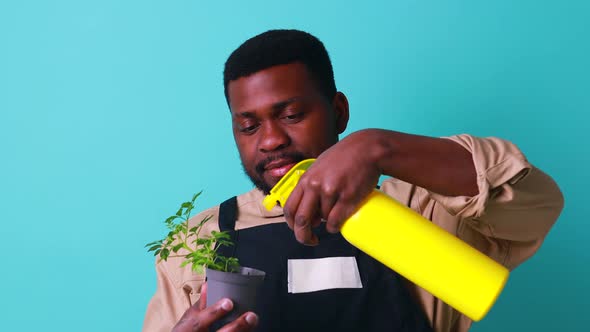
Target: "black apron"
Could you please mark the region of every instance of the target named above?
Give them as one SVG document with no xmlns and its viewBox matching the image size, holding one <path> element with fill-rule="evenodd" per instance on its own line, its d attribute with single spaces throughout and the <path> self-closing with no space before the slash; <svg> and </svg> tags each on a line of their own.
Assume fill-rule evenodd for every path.
<svg viewBox="0 0 590 332">
<path fill-rule="evenodd" d="M 327 232 L 324 223 L 314 231 L 321 243 L 316 247 L 305 246 L 296 241 L 293 233 L 285 223 L 275 223 L 235 231 L 235 224 L 237 213 L 237 198 L 233 197 L 220 205 L 219 218 L 219 230 L 230 232 L 234 245 L 218 247 L 221 255 L 238 258 L 240 265 L 255 268 L 266 272 L 265 282 L 258 290 L 256 312 L 259 317 L 259 325 L 257 331 L 377 331 L 432 332 L 431 327 L 423 312 L 411 296 L 401 276 L 347 242 L 340 233 L 332 234 Z M 292 259 L 314 259 L 328 257 L 355 257 L 358 267 L 363 288 L 330 289 L 306 293 L 288 293 L 287 282 L 287 260 Z"/>
</svg>

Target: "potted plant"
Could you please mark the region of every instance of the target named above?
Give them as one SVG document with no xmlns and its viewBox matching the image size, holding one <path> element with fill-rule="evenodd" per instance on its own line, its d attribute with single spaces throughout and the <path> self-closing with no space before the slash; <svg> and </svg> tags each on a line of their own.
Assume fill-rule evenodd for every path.
<svg viewBox="0 0 590 332">
<path fill-rule="evenodd" d="M 178 257 L 183 258 L 180 267 L 190 266 L 193 271 L 200 274 L 204 271 L 207 278 L 207 303 L 212 304 L 225 297 L 232 299 L 234 306 L 233 311 L 221 321 L 221 325 L 234 320 L 245 312 L 254 310 L 256 299 L 256 289 L 264 281 L 265 272 L 250 268 L 240 266 L 237 258 L 223 256 L 216 251 L 220 245 L 233 246 L 230 235 L 226 232 L 213 231 L 209 234 L 200 234 L 206 222 L 210 220 L 211 216 L 206 216 L 195 224 L 190 220 L 196 199 L 200 196 L 201 192 L 193 195 L 191 200 L 183 203 L 174 215 L 167 218 L 164 222 L 169 231 L 165 238 L 147 244 L 148 252 L 154 252 L 154 256 L 159 256 L 158 263 L 171 257 Z"/>
</svg>

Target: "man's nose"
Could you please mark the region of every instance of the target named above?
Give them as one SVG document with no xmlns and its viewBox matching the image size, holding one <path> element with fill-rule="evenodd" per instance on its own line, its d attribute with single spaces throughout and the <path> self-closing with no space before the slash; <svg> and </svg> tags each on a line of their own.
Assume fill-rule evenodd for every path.
<svg viewBox="0 0 590 332">
<path fill-rule="evenodd" d="M 259 146 L 260 151 L 265 152 L 270 152 L 282 149 L 286 147 L 290 144 L 290 138 L 283 128 L 279 125 L 271 122 L 267 122 L 262 128 L 262 136 L 260 141 Z"/>
</svg>

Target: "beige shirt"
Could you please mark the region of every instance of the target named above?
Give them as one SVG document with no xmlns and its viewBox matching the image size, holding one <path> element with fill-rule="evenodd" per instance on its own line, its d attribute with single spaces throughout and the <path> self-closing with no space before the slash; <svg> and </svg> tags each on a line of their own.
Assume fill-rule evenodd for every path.
<svg viewBox="0 0 590 332">
<path fill-rule="evenodd" d="M 448 137 L 460 144 L 472 153 L 477 175 L 479 194 L 473 197 L 453 197 L 443 196 L 405 182 L 394 179 L 383 180 L 381 190 L 394 198 L 510 269 L 513 269 L 535 253 L 563 208 L 563 197 L 558 187 L 549 176 L 529 164 L 518 148 L 509 142 L 495 138 L 478 138 L 467 135 Z M 199 299 L 201 286 L 205 276 L 196 274 L 188 267 L 180 268 L 181 259 L 171 258 L 167 261 L 156 264 L 157 276 L 157 289 L 148 306 L 143 327 L 143 332 L 170 331 L 185 311 Z M 426 314 L 436 332 L 463 332 L 468 330 L 472 324 L 471 320 L 421 288 L 408 282 L 408 286 Z M 236 230 L 266 224 L 285 222 L 280 206 L 268 212 L 262 205 L 263 194 L 257 189 L 238 196 L 238 210 Z M 195 222 L 202 220 L 204 216 L 211 215 L 204 231 L 218 230 L 217 221 L 219 206 L 204 211 L 191 219 Z"/>
</svg>

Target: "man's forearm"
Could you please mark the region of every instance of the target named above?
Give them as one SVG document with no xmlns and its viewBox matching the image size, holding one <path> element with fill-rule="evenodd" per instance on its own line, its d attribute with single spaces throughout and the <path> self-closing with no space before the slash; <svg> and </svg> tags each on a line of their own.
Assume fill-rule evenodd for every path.
<svg viewBox="0 0 590 332">
<path fill-rule="evenodd" d="M 478 190 L 476 178 L 476 172 L 471 153 L 457 143 L 447 139 L 406 134 L 398 132 L 378 129 L 370 129 L 363 131 L 362 135 L 368 135 L 375 143 L 374 152 L 370 154 L 380 169 L 382 173 L 416 185 L 437 193 L 448 196 L 473 196 L 478 194 Z"/>
</svg>

